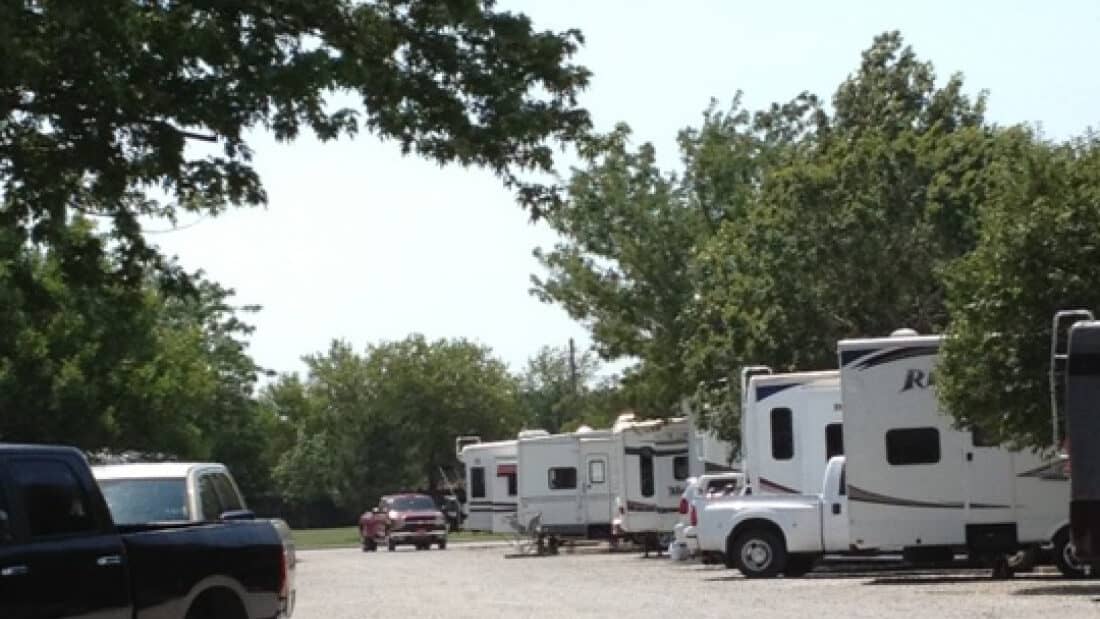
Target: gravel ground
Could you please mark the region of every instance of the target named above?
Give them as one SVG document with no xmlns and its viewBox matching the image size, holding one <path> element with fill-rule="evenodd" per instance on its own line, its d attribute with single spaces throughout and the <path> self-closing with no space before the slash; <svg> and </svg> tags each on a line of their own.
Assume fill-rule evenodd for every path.
<svg viewBox="0 0 1100 619">
<path fill-rule="evenodd" d="M 504 559 L 508 546 L 461 547 L 457 543 L 445 551 L 420 552 L 402 546 L 397 552 L 365 553 L 351 549 L 304 551 L 299 553 L 296 619 L 358 619 L 362 617 L 581 617 L 607 617 L 614 613 L 627 617 L 738 617 L 761 611 L 763 617 L 935 617 L 1014 617 L 1041 618 L 1100 617 L 1100 581 L 1068 581 L 1045 569 L 1006 581 L 992 581 L 984 571 L 903 571 L 850 566 L 841 571 L 812 574 L 804 579 L 756 581 L 744 580 L 735 570 L 650 558 L 632 554 L 584 551 L 552 557 Z"/>
</svg>

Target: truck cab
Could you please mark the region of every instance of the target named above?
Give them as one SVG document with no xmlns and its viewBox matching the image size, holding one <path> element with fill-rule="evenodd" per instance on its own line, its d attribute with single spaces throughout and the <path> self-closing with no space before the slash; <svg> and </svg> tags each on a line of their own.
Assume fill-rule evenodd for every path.
<svg viewBox="0 0 1100 619">
<path fill-rule="evenodd" d="M 728 567 L 736 567 L 748 578 L 772 577 L 783 574 L 789 577 L 801 576 L 810 571 L 822 554 L 845 552 L 849 549 L 845 457 L 837 456 L 830 459 L 826 468 L 820 494 L 804 495 L 742 495 L 735 499 L 708 503 L 698 514 L 696 533 L 701 553 L 721 553 Z"/>
</svg>

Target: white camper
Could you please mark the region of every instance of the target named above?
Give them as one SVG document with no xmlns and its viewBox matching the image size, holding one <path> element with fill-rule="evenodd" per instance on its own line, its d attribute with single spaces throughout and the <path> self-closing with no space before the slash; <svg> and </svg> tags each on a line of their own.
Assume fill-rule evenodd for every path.
<svg viewBox="0 0 1100 619">
<path fill-rule="evenodd" d="M 468 530 L 501 533 L 512 531 L 508 519 L 516 514 L 518 498 L 517 451 L 517 440 L 479 443 L 470 443 L 460 446 L 459 460 L 465 465 L 465 481 L 467 497 L 467 517 L 464 527 Z"/>
<path fill-rule="evenodd" d="M 619 480 L 611 466 L 613 438 L 611 430 L 594 430 L 583 428 L 573 433 L 533 436 L 521 435 L 517 443 L 519 514 L 520 524 L 525 526 L 538 515 L 542 533 L 550 538 L 575 537 L 597 539 L 610 537 L 613 498 L 616 494 L 615 483 Z"/>
<path fill-rule="evenodd" d="M 703 461 L 690 458 L 691 427 L 687 418 L 636 420 L 631 413 L 619 417 L 612 429 L 614 446 L 612 452 L 616 477 L 621 480 L 615 500 L 614 535 L 644 544 L 647 549 L 664 547 L 671 538 L 678 519 L 680 498 L 686 486 L 688 478 L 702 473 Z"/>
<path fill-rule="evenodd" d="M 820 489 L 824 472 L 830 458 L 844 454 L 839 373 L 830 371 L 777 374 L 758 374 L 747 376 L 743 388 L 741 430 L 742 460 L 747 486 L 752 493 L 805 495 L 814 494 Z"/>
<path fill-rule="evenodd" d="M 847 450 L 847 489 L 849 500 L 850 541 L 854 549 L 904 552 L 912 558 L 946 558 L 959 549 L 981 556 L 993 557 L 1053 541 L 1056 547 L 1055 559 L 1064 574 L 1083 569 L 1067 563 L 1069 489 L 1065 457 L 1045 457 L 1029 452 L 1013 451 L 983 442 L 981 434 L 953 429 L 951 418 L 941 412 L 935 392 L 935 367 L 941 340 L 940 336 L 916 336 L 905 330 L 892 337 L 841 341 L 838 345 L 844 418 L 843 437 Z"/>
</svg>

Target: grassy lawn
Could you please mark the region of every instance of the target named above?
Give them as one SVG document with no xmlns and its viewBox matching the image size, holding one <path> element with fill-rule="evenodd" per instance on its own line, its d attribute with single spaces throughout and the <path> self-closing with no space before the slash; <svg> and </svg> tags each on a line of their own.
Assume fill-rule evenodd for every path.
<svg viewBox="0 0 1100 619">
<path fill-rule="evenodd" d="M 354 547 L 360 545 L 357 527 L 342 527 L 340 528 L 316 529 L 301 529 L 293 531 L 296 548 L 301 550 L 331 548 Z M 496 541 L 509 539 L 509 535 L 463 531 L 449 533 L 448 542 Z"/>
</svg>

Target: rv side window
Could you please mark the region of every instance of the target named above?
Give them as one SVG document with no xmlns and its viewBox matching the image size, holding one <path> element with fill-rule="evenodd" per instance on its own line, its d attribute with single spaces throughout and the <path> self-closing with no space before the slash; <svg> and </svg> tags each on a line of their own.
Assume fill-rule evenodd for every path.
<svg viewBox="0 0 1100 619">
<path fill-rule="evenodd" d="M 559 467 L 548 469 L 548 482 L 550 490 L 567 489 L 574 489 L 577 485 L 577 470 L 573 467 Z"/>
<path fill-rule="evenodd" d="M 641 488 L 641 493 L 643 497 L 652 497 L 655 492 L 654 467 L 653 456 L 647 454 L 639 456 L 639 464 Z"/>
<path fill-rule="evenodd" d="M 516 496 L 518 492 L 517 481 L 517 476 L 515 473 L 511 473 L 506 475 L 507 483 L 507 496 Z"/>
<path fill-rule="evenodd" d="M 599 484 L 605 482 L 605 462 L 602 460 L 593 460 L 588 462 L 588 482 L 592 484 Z"/>
<path fill-rule="evenodd" d="M 842 425 L 841 423 L 833 423 L 827 425 L 825 429 L 826 441 L 826 461 L 835 456 L 844 455 Z"/>
<path fill-rule="evenodd" d="M 471 483 L 470 494 L 471 498 L 485 498 L 486 494 L 485 485 L 485 471 L 484 467 L 472 467 L 470 470 Z"/>
<path fill-rule="evenodd" d="M 675 479 L 679 481 L 686 480 L 689 475 L 689 461 L 687 456 L 676 456 L 673 460 L 673 474 Z"/>
<path fill-rule="evenodd" d="M 771 428 L 772 450 L 773 460 L 789 460 L 793 458 L 794 450 L 792 415 L 791 408 L 776 408 L 771 410 Z"/>
<path fill-rule="evenodd" d="M 1000 444 L 994 440 L 990 435 L 977 426 L 971 427 L 972 443 L 973 447 L 996 447 Z"/>
<path fill-rule="evenodd" d="M 841 470 L 839 485 L 838 496 L 846 496 L 846 466 L 843 466 Z"/>
<path fill-rule="evenodd" d="M 938 430 L 934 428 L 911 428 L 891 430 L 885 434 L 886 446 L 886 454 L 889 464 L 896 465 L 934 464 L 940 461 L 940 439 Z"/>
</svg>

